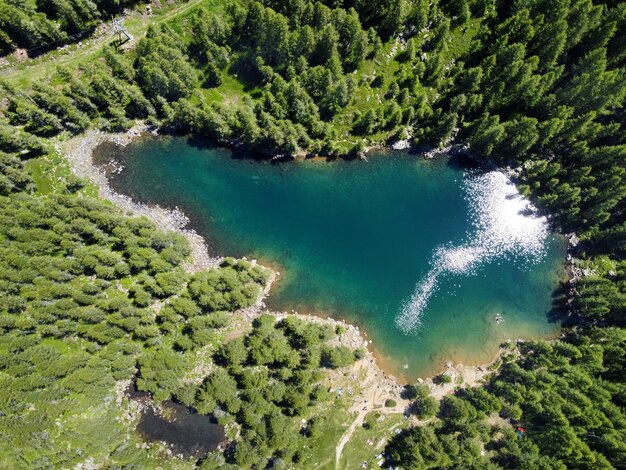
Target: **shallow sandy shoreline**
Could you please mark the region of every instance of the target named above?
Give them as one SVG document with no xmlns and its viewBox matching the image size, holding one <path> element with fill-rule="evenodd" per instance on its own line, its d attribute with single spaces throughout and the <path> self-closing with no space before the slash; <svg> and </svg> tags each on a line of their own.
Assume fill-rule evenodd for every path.
<svg viewBox="0 0 626 470">
<path fill-rule="evenodd" d="M 177 208 L 169 209 L 156 205 L 141 204 L 124 195 L 117 193 L 110 187 L 104 171 L 93 164 L 92 153 L 97 146 L 105 142 L 111 142 L 124 147 L 150 130 L 144 123 L 138 123 L 126 132 L 114 134 L 92 129 L 81 135 L 58 143 L 58 149 L 67 159 L 73 172 L 79 177 L 88 179 L 98 187 L 99 197 L 110 201 L 122 209 L 125 214 L 132 216 L 144 216 L 152 220 L 159 229 L 166 231 L 175 231 L 182 234 L 189 240 L 192 250 L 191 256 L 185 267 L 188 271 L 193 272 L 217 266 L 223 258 L 211 256 L 204 238 L 188 227 L 189 220 L 185 214 Z M 360 367 L 366 366 L 368 379 L 362 388 L 386 389 L 394 399 L 398 399 L 399 385 L 407 382 L 388 373 L 380 365 L 385 362 L 369 347 L 371 343 L 362 329 L 343 320 L 334 319 L 325 315 L 318 315 L 282 312 L 272 312 L 280 318 L 291 314 L 312 322 L 328 323 L 335 327 L 340 326 L 346 331 L 340 337 L 341 344 L 353 348 L 364 348 L 366 356 L 356 364 Z M 465 385 L 475 385 L 486 375 L 489 365 L 494 363 L 502 353 L 501 349 L 491 362 L 485 365 L 472 366 L 448 363 L 442 371 L 462 380 Z M 271 279 L 255 304 L 240 312 L 246 322 L 250 322 L 267 308 L 264 301 L 279 273 L 273 269 Z M 435 396 L 442 396 L 453 388 L 435 385 L 431 377 L 422 381 L 429 385 Z"/>
</svg>

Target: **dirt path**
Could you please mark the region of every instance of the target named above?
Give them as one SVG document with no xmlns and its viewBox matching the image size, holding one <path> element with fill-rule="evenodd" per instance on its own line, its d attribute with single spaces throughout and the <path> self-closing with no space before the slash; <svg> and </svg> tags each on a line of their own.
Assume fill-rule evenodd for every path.
<svg viewBox="0 0 626 470">
<path fill-rule="evenodd" d="M 361 393 L 355 397 L 354 403 L 350 409 L 351 412 L 356 412 L 355 418 L 340 439 L 336 447 L 335 468 L 338 469 L 345 444 L 349 442 L 358 426 L 362 425 L 368 413 L 375 410 L 383 414 L 396 414 L 403 413 L 411 402 L 400 398 L 401 388 L 395 378 L 385 375 L 376 363 L 372 355 L 368 353 L 366 357 L 352 366 L 350 374 L 354 378 L 365 376 L 364 379 L 358 381 L 361 388 Z M 387 399 L 392 399 L 396 401 L 397 405 L 393 407 L 385 407 L 384 404 Z"/>
<path fill-rule="evenodd" d="M 359 412 L 356 418 L 342 436 L 336 447 L 336 452 L 335 469 L 339 469 L 339 465 L 342 453 L 345 446 L 349 441 L 357 427 L 362 424 L 365 417 L 370 410 Z"/>
<path fill-rule="evenodd" d="M 103 46 L 113 40 L 112 35 L 108 32 L 97 37 L 91 37 L 84 40 L 81 48 L 72 50 L 68 55 L 57 55 L 52 51 L 41 57 L 29 60 L 26 65 L 22 64 L 0 70 L 0 76 L 11 81 L 31 81 L 51 75 L 57 67 L 62 66 L 77 65 L 99 52 Z M 145 34 L 149 25 L 154 25 L 162 23 L 187 12 L 201 3 L 205 0 L 189 0 L 188 2 L 178 5 L 159 15 L 145 16 L 135 10 L 129 17 L 135 20 L 141 14 L 141 22 L 130 21 L 126 26 L 134 38 L 132 45 L 136 44 Z M 140 5 L 140 8 L 145 8 L 145 5 Z"/>
<path fill-rule="evenodd" d="M 361 382 L 361 394 L 356 397 L 350 411 L 357 414 L 340 439 L 336 447 L 335 468 L 339 469 L 343 450 L 350 440 L 358 426 L 362 425 L 368 413 L 374 410 L 382 414 L 405 414 L 412 401 L 400 398 L 401 387 L 395 378 L 385 375 L 378 366 L 370 352 L 365 358 L 352 366 L 350 373 L 354 377 L 366 376 Z M 449 363 L 444 373 L 451 378 L 451 382 L 437 384 L 432 377 L 421 382 L 429 387 L 432 397 L 440 400 L 460 386 L 469 387 L 480 385 L 487 375 L 491 373 L 489 365 L 477 366 L 468 366 L 461 364 L 454 365 Z M 393 407 L 385 407 L 384 404 L 387 399 L 393 399 L 397 404 Z M 432 420 L 419 421 L 414 416 L 410 423 L 417 425 L 421 425 Z"/>
</svg>

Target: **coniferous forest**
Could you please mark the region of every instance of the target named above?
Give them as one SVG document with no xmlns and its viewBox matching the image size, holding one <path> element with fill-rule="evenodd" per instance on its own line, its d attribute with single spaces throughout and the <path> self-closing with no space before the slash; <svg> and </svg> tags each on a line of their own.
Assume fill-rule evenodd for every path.
<svg viewBox="0 0 626 470">
<path fill-rule="evenodd" d="M 607 0 L 264 0 L 204 0 L 173 19 L 153 24 L 127 48 L 107 44 L 85 60 L 58 67 L 42 79 L 0 77 L 0 468 L 67 468 L 88 461 L 101 468 L 146 468 L 199 465 L 203 468 L 315 468 L 329 418 L 320 411 L 328 397 L 323 377 L 358 360 L 364 352 L 336 345 L 338 331 L 321 324 L 263 314 L 240 335 L 227 341 L 224 332 L 240 310 L 255 303 L 272 274 L 245 260 L 227 258 L 213 268 L 192 273 L 184 267 L 191 250 L 184 236 L 160 231 L 147 219 L 129 217 L 97 195 L 91 184 L 72 175 L 56 144 L 91 128 L 120 133 L 140 120 L 172 132 L 198 135 L 261 155 L 359 157 L 369 148 L 407 139 L 418 151 L 438 148 L 464 152 L 485 167 L 511 168 L 519 189 L 547 216 L 556 231 L 575 234 L 580 241 L 570 249 L 575 276 L 561 288 L 554 305 L 564 324 L 560 340 L 525 342 L 503 357 L 483 387 L 464 388 L 437 403 L 423 388 L 414 390 L 412 411 L 422 422 L 387 439 L 384 466 L 396 468 L 626 469 L 626 3 Z M 115 407 L 116 383 L 136 377 L 137 390 L 149 392 L 156 403 L 171 399 L 234 429 L 227 449 L 196 461 L 173 461 L 153 448 L 146 450 Z M 67 38 L 134 4 L 70 1 L 41 2 L 0 0 L 0 55 Z M 209 364 L 198 379 L 194 365 L 201 360 Z"/>
</svg>

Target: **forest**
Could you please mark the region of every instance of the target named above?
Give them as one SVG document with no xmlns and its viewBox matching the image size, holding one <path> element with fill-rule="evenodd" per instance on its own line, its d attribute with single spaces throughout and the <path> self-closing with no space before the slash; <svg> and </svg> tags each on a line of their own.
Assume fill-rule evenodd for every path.
<svg viewBox="0 0 626 470">
<path fill-rule="evenodd" d="M 0 258 L 0 380 L 5 398 L 0 402 L 0 459 L 13 467 L 48 468 L 73 465 L 89 456 L 121 466 L 159 457 L 123 444 L 125 436 L 111 409 L 91 409 L 89 404 L 109 396 L 116 381 L 138 375 L 138 386 L 159 401 L 173 398 L 223 422 L 236 421 L 242 432 L 229 453 L 208 458 L 202 465 L 265 468 L 306 465 L 306 436 L 294 431 L 294 416 L 304 416 L 324 397 L 319 378 L 328 370 L 350 364 L 359 353 L 329 346 L 336 332 L 310 325 L 260 316 L 250 332 L 214 351 L 215 370 L 199 384 L 182 386 L 198 351 L 216 339 L 234 311 L 255 302 L 269 274 L 247 262 L 226 259 L 219 268 L 191 274 L 182 268 L 190 250 L 182 237 L 160 232 L 147 220 L 129 218 L 91 195 L 88 184 L 67 173 L 52 191 L 39 170 L 55 157 L 54 141 L 95 128 L 111 132 L 124 131 L 140 119 L 168 131 L 206 136 L 221 144 L 251 150 L 262 155 L 359 157 L 369 148 L 407 139 L 416 150 L 443 149 L 465 153 L 484 166 L 512 169 L 517 187 L 547 215 L 555 229 L 581 239 L 571 251 L 576 274 L 554 300 L 564 325 L 560 340 L 525 342 L 503 360 L 482 388 L 462 388 L 437 403 L 416 387 L 412 412 L 429 423 L 405 430 L 387 442 L 385 466 L 408 468 L 626 468 L 626 129 L 626 3 L 607 0 L 435 0 L 241 1 L 203 3 L 180 18 L 149 28 L 131 49 L 102 48 L 96 59 L 57 69 L 47 80 L 19 83 L 0 79 Z M 65 38 L 120 8 L 120 4 L 73 2 L 35 3 L 0 0 L 0 54 Z M 54 420 L 76 407 L 92 411 L 60 427 Z M 105 428 L 106 442 L 89 440 Z"/>
</svg>

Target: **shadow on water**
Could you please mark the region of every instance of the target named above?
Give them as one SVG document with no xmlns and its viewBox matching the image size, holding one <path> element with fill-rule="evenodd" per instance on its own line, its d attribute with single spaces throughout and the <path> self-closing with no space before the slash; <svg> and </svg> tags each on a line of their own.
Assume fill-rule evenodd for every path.
<svg viewBox="0 0 626 470">
<path fill-rule="evenodd" d="M 577 317 L 570 314 L 571 307 L 568 304 L 570 286 L 569 285 L 569 281 L 561 281 L 560 285 L 552 293 L 552 308 L 547 314 L 547 318 L 550 323 L 557 323 L 563 328 L 570 328 L 578 325 L 580 322 Z"/>
<path fill-rule="evenodd" d="M 169 400 L 162 403 L 158 413 L 155 408 L 148 392 L 137 391 L 135 384 L 131 384 L 126 393 L 128 397 L 141 403 L 141 416 L 136 429 L 143 439 L 149 442 L 165 442 L 174 454 L 180 454 L 185 458 L 191 458 L 200 459 L 221 447 L 226 443 L 226 437 L 224 427 L 214 422 L 211 417 L 199 414 L 194 410 Z"/>
<path fill-rule="evenodd" d="M 460 153 L 454 153 L 449 155 L 447 159 L 447 165 L 451 168 L 459 170 L 474 170 L 485 169 L 482 165 L 474 159 L 467 155 Z"/>
<path fill-rule="evenodd" d="M 189 147 L 199 150 L 221 151 L 228 154 L 231 159 L 238 160 L 246 160 L 276 164 L 294 160 L 289 156 L 278 158 L 274 158 L 270 155 L 259 152 L 256 152 L 246 147 L 237 147 L 229 146 L 228 149 L 212 138 L 192 135 L 190 136 L 186 136 L 186 142 Z"/>
<path fill-rule="evenodd" d="M 291 155 L 277 155 L 272 152 L 262 152 L 256 149 L 245 146 L 234 147 L 230 145 L 226 147 L 210 137 L 186 135 L 186 143 L 191 147 L 200 150 L 215 150 L 222 151 L 226 150 L 230 153 L 230 158 L 237 160 L 247 160 L 268 163 L 272 165 L 278 165 L 292 162 L 297 159 Z M 322 152 L 318 153 L 306 153 L 304 157 L 307 161 L 314 158 L 324 159 L 327 162 L 332 162 L 340 160 L 349 162 L 361 160 L 356 152 L 351 152 L 347 154 L 343 155 Z M 376 154 L 384 153 L 387 149 L 377 149 Z"/>
</svg>

